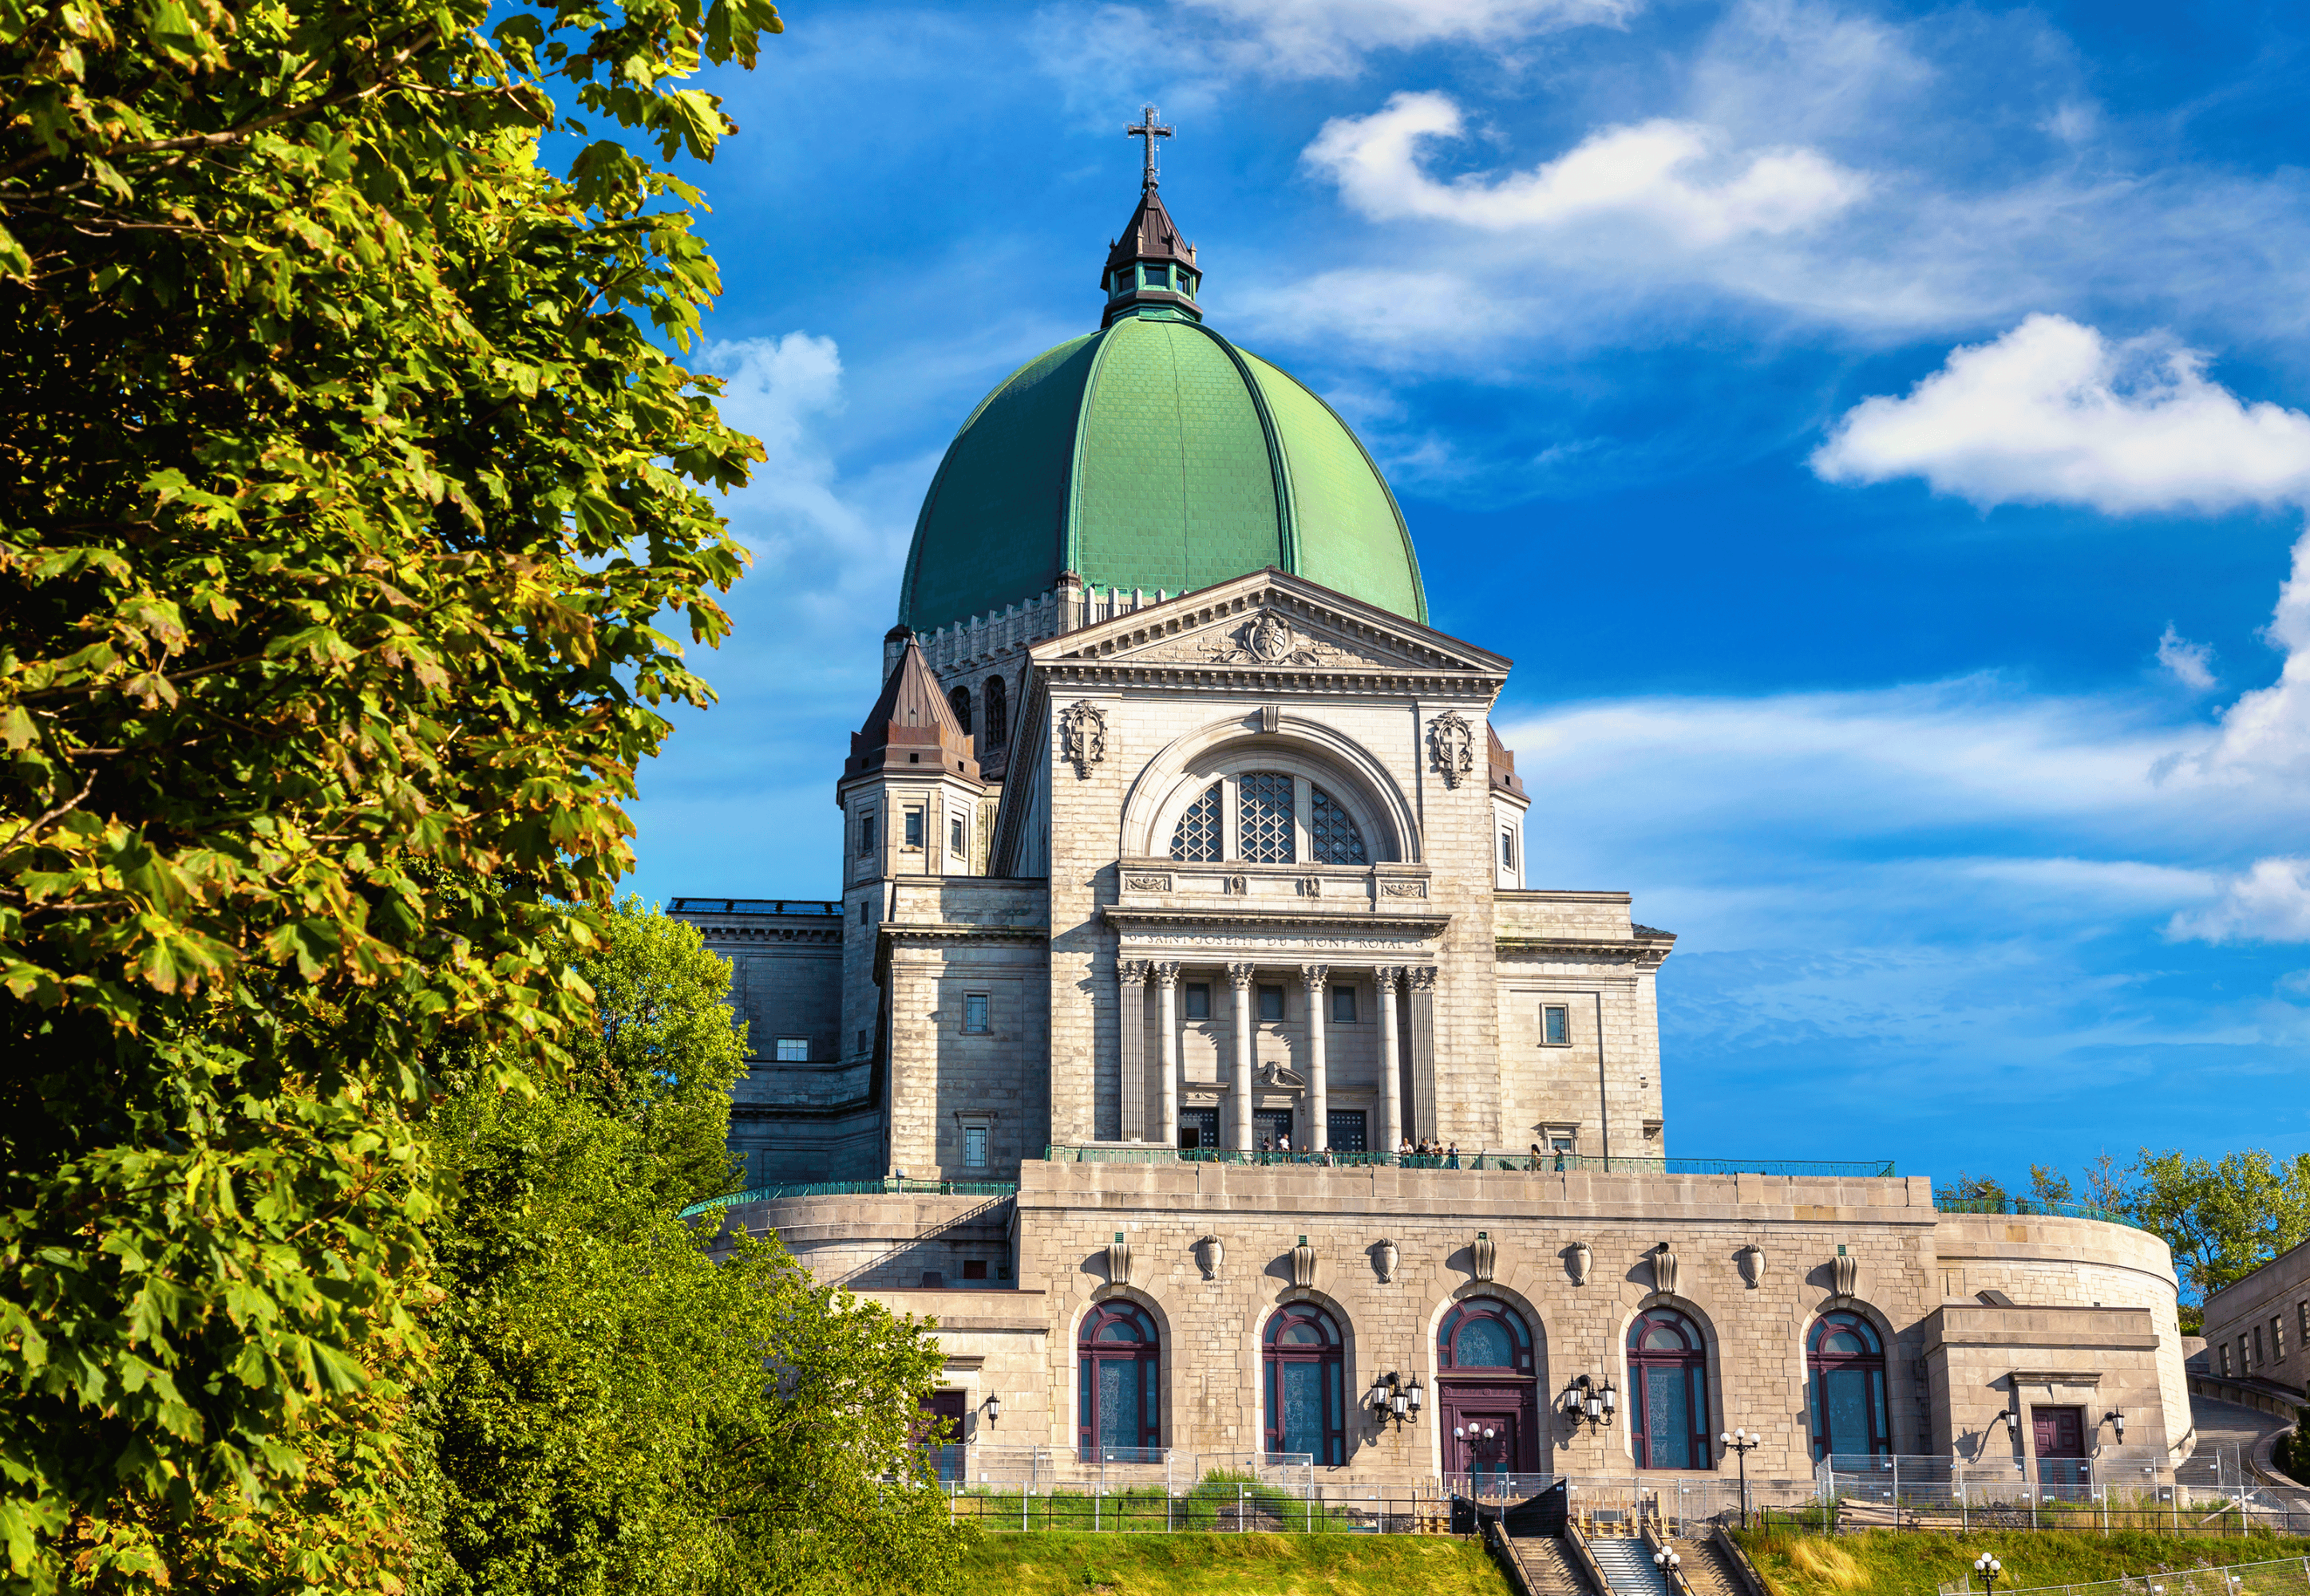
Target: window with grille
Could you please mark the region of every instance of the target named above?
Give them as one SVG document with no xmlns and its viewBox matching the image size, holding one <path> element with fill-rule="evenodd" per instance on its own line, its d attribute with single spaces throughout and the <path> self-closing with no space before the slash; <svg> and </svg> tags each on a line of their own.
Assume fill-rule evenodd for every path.
<svg viewBox="0 0 2310 1596">
<path fill-rule="evenodd" d="M 1213 783 L 1181 818 L 1175 830 L 1170 851 L 1173 859 L 1190 862 L 1219 861 L 1222 856 L 1223 802 L 1220 784 Z"/>
<path fill-rule="evenodd" d="M 968 1033 L 982 1034 L 989 1031 L 989 995 L 985 993 L 969 993 L 965 996 L 962 1030 Z"/>
<path fill-rule="evenodd" d="M 1313 787 L 1309 828 L 1314 862 L 1325 863 L 1360 864 L 1368 863 L 1364 841 L 1350 814 L 1323 789 Z"/>
<path fill-rule="evenodd" d="M 1568 1007 L 1561 1005 L 1543 1005 L 1541 1011 L 1542 1044 L 1546 1045 L 1561 1046 L 1569 1045 L 1568 1022 Z"/>
<path fill-rule="evenodd" d="M 809 1044 L 807 1038 L 783 1037 L 777 1039 L 775 1057 L 777 1062 L 809 1063 Z"/>
<path fill-rule="evenodd" d="M 1238 794 L 1240 858 L 1250 863 L 1290 863 L 1296 859 L 1293 818 L 1293 778 L 1287 773 L 1254 772 L 1239 777 Z"/>
</svg>

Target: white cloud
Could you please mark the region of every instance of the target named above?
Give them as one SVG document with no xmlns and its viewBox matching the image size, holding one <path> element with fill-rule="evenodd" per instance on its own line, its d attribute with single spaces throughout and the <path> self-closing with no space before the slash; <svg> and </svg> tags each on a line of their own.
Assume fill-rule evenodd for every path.
<svg viewBox="0 0 2310 1596">
<path fill-rule="evenodd" d="M 1441 43 L 1495 47 L 1547 31 L 1582 25 L 1620 25 L 1642 8 L 1640 0 L 1185 0 L 1185 8 L 1203 13 L 1239 31 L 1256 46 L 1259 67 L 1273 76 L 1309 77 L 1349 75 L 1358 69 L 1365 54 L 1382 49 L 1398 50 Z"/>
<path fill-rule="evenodd" d="M 1879 482 L 1913 475 L 1985 507 L 2003 503 L 2074 503 L 2114 514 L 2192 508 L 2214 511 L 2298 500 L 2310 495 L 2310 415 L 2262 401 L 2248 404 L 2202 375 L 2206 356 L 2156 339 L 2117 343 L 2064 317 L 2039 313 L 1990 343 L 1960 347 L 1904 397 L 1872 396 L 1846 412 L 1811 459 L 1815 473 L 1833 482 Z"/>
<path fill-rule="evenodd" d="M 1633 222 L 1689 248 L 1706 247 L 1745 235 L 1785 233 L 1811 225 L 1853 204 L 1867 187 L 1865 178 L 1805 148 L 1732 151 L 1720 133 L 1693 123 L 1661 118 L 1594 132 L 1572 151 L 1524 172 L 1494 178 L 1468 176 L 1439 182 L 1422 165 L 1429 141 L 1463 138 L 1466 122 L 1458 103 L 1440 92 L 1399 92 L 1374 115 L 1328 121 L 1303 155 L 1309 167 L 1335 179 L 1348 203 L 1374 220 L 1437 220 L 1485 230 L 1558 230 L 1611 222 Z"/>
<path fill-rule="evenodd" d="M 2228 881 L 2219 902 L 2204 909 L 2177 914 L 2168 924 L 2168 934 L 2177 939 L 2226 942 L 2244 941 L 2310 941 L 2310 857 L 2270 857 L 2257 861 L 2248 871 Z"/>
<path fill-rule="evenodd" d="M 2223 714 L 2220 742 L 2203 761 L 2207 773 L 2235 777 L 2254 773 L 2310 774 L 2310 532 L 2294 546 L 2292 569 L 2281 588 L 2271 621 L 2262 637 L 2286 655 L 2278 681 L 2245 693 Z"/>
<path fill-rule="evenodd" d="M 2169 621 L 2158 641 L 2156 656 L 2159 664 L 2184 686 L 2197 692 L 2210 690 L 2217 683 L 2210 664 L 2213 650 L 2210 645 L 2191 642 L 2182 637 Z"/>
</svg>

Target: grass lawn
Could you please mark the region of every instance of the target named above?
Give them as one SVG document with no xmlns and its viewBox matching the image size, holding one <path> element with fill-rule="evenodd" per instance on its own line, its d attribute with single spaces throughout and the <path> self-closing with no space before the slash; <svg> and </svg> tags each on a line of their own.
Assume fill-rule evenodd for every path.
<svg viewBox="0 0 2310 1596">
<path fill-rule="evenodd" d="M 1736 1535 L 1776 1596 L 1933 1596 L 1940 1584 L 1974 1578 L 1971 1565 L 1985 1550 L 2004 1564 L 1997 1592 L 2060 1584 L 2076 1584 L 2283 1558 L 2297 1562 L 2249 1577 L 2236 1596 L 2310 1596 L 2310 1574 L 2298 1560 L 2310 1553 L 2310 1540 L 2294 1537 L 2175 1538 L 2143 1531 L 1990 1531 L 1959 1534 L 1880 1530 L 1829 1538 L 1758 1531 Z M 2216 1596 L 2203 1581 L 2179 1583 L 2161 1579 L 2170 1596 Z"/>
<path fill-rule="evenodd" d="M 964 1555 L 960 1588 L 963 1596 L 1509 1596 L 1510 1587 L 1481 1541 L 1438 1535 L 1119 1534 L 1031 1532 L 991 1534 Z"/>
</svg>

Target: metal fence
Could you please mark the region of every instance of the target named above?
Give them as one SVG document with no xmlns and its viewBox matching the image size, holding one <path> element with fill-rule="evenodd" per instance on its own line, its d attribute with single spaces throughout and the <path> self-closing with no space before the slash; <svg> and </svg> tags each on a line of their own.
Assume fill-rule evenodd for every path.
<svg viewBox="0 0 2310 1596">
<path fill-rule="evenodd" d="M 990 1532 L 1061 1530 L 1112 1532 L 1406 1533 L 1436 1531 L 1448 1523 L 1449 1505 L 1429 1491 L 1318 1487 L 1312 1453 L 1192 1453 L 1168 1448 L 1070 1448 L 959 1445 L 925 1449 L 956 1520 L 970 1519 Z"/>
<path fill-rule="evenodd" d="M 2297 1532 L 2310 1529 L 2310 1514 L 2265 1489 L 2244 1464 L 2236 1443 L 2207 1445 L 2178 1463 L 2157 1450 L 2109 1448 L 2092 1459 L 2021 1462 L 2006 1457 L 1968 1463 L 1943 1457 L 1837 1454 L 1823 1460 L 1817 1471 L 1816 1507 L 1790 1519 L 1792 1527 L 2148 1529 L 2175 1534 L 2241 1534 L 2257 1531 Z"/>
<path fill-rule="evenodd" d="M 2208 1567 L 2179 1569 L 2090 1583 L 2008 1589 L 2002 1596 L 2039 1596 L 2057 1591 L 2066 1596 L 2302 1596 L 2310 1592 L 2310 1557 L 2295 1557 Z M 1938 1587 L 1941 1596 L 1971 1596 L 1971 1586 L 1962 1583 L 1943 1583 Z"/>
<path fill-rule="evenodd" d="M 1933 1193 L 1933 1208 L 1941 1212 L 1988 1215 L 2041 1216 L 2078 1218 L 2146 1229 L 2139 1219 L 2121 1211 L 2090 1204 L 2016 1197 L 2001 1193 L 1986 1195 L 1965 1194 L 1936 1186 Z"/>
<path fill-rule="evenodd" d="M 803 1197 L 892 1194 L 989 1197 L 999 1198 L 1016 1196 L 1017 1183 L 982 1181 L 942 1181 L 893 1178 L 872 1180 L 784 1184 L 756 1187 L 693 1203 L 681 1210 L 681 1217 L 689 1218 L 714 1208 Z"/>
</svg>

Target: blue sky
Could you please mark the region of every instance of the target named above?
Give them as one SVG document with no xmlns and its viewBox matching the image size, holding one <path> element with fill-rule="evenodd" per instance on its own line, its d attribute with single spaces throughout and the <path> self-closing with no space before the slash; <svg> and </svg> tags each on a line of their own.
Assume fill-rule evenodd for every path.
<svg viewBox="0 0 2310 1596">
<path fill-rule="evenodd" d="M 731 600 L 739 636 L 703 665 L 722 693 L 644 774 L 636 887 L 646 894 L 831 895 L 838 759 L 869 701 L 916 507 L 948 437 L 983 393 L 1027 357 L 1097 324 L 1102 253 L 1136 197 L 1137 147 L 1120 130 L 1151 98 L 1179 132 L 1163 152 L 1164 195 L 1202 255 L 1210 320 L 1330 396 L 1381 459 L 1413 525 L 1436 625 L 1518 660 L 1497 716 L 1535 798 L 1529 854 L 1533 884 L 1632 889 L 1639 919 L 1681 933 L 1659 984 L 1672 1151 L 1897 1158 L 1906 1173 L 2002 1172 L 2149 1147 L 2310 1149 L 2310 135 L 2301 126 L 2310 14 L 2254 4 L 1918 7 L 1578 0 L 1177 0 L 925 8 L 796 2 L 756 73 L 708 74 L 742 128 L 702 178 L 726 290 L 700 361 L 731 378 L 726 411 L 766 439 L 769 463 L 727 508 L 757 563 Z"/>
</svg>

